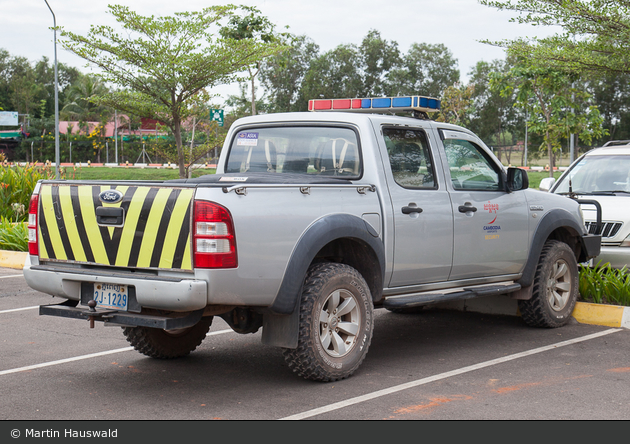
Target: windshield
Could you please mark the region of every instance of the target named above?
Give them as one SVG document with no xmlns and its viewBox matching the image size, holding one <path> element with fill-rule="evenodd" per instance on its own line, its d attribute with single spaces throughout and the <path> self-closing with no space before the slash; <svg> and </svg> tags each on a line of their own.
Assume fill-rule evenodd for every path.
<svg viewBox="0 0 630 444">
<path fill-rule="evenodd" d="M 574 193 L 595 193 L 617 191 L 630 191 L 630 156 L 618 155 L 600 156 L 595 155 L 591 156 L 586 156 L 570 169 L 558 184 L 554 191 L 556 193 L 569 193 L 569 182 Z"/>
<path fill-rule="evenodd" d="M 288 127 L 279 125 L 278 127 L 250 128 L 237 133 L 232 142 L 225 172 L 230 173 L 264 172 L 302 174 L 326 176 L 338 176 L 349 179 L 360 178 L 362 169 L 357 136 L 353 129 L 338 127 L 316 126 Z"/>
</svg>

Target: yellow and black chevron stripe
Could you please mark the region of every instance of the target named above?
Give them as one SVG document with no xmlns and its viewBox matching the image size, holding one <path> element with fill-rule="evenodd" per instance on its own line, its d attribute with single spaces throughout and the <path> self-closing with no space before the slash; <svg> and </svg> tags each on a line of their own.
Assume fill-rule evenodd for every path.
<svg viewBox="0 0 630 444">
<path fill-rule="evenodd" d="M 41 260 L 53 260 L 131 268 L 168 269 L 192 271 L 190 244 L 190 228 L 191 208 L 194 189 L 145 186 L 54 184 L 43 184 L 40 189 L 39 206 L 39 255 Z M 95 209 L 100 206 L 124 208 L 124 227 L 98 226 Z M 116 189 L 124 194 L 122 201 L 115 204 L 103 204 L 99 199 L 99 193 L 110 189 Z"/>
</svg>

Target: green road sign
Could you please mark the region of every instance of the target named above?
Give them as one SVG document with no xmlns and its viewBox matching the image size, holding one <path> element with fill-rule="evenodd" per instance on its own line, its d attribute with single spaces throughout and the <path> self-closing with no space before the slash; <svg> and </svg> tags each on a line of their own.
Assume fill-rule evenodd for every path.
<svg viewBox="0 0 630 444">
<path fill-rule="evenodd" d="M 210 112 L 210 119 L 213 121 L 217 121 L 219 125 L 221 128 L 224 124 L 224 110 L 222 109 L 211 109 Z"/>
</svg>

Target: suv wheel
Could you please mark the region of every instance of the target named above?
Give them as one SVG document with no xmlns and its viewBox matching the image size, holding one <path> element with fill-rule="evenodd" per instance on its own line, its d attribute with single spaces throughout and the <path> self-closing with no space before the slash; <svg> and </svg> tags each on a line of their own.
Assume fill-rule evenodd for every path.
<svg viewBox="0 0 630 444">
<path fill-rule="evenodd" d="M 360 366 L 366 355 L 371 341 L 373 329 L 373 306 L 370 290 L 363 277 L 353 268 L 345 264 L 333 263 L 320 263 L 311 266 L 305 279 L 300 306 L 298 345 L 296 349 L 284 349 L 283 354 L 286 362 L 293 371 L 304 378 L 319 381 L 335 381 L 349 377 Z"/>
<path fill-rule="evenodd" d="M 528 325 L 536 327 L 549 327 L 553 328 L 563 326 L 569 321 L 579 294 L 578 289 L 579 281 L 577 260 L 571 248 L 563 242 L 552 240 L 546 242 L 542 250 L 534 279 L 531 300 L 519 300 L 518 305 L 522 318 Z"/>
<path fill-rule="evenodd" d="M 201 343 L 206 336 L 212 323 L 213 317 L 204 317 L 198 323 L 191 327 L 174 330 L 167 330 L 145 327 L 123 327 L 123 332 L 126 339 L 136 350 L 145 355 L 153 358 L 162 359 L 171 359 L 185 356 L 196 349 Z"/>
</svg>

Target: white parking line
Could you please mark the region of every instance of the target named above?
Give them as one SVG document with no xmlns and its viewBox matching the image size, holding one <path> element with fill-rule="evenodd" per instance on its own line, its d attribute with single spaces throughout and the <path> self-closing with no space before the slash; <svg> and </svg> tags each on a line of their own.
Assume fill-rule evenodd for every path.
<svg viewBox="0 0 630 444">
<path fill-rule="evenodd" d="M 26 371 L 47 367 L 62 364 L 83 360 L 119 353 L 133 350 L 132 346 L 106 351 L 79 356 L 38 364 L 17 368 L 0 371 L 0 376 Z M 222 330 L 208 333 L 207 336 L 212 336 L 232 332 L 232 329 Z"/>
<path fill-rule="evenodd" d="M 133 347 L 127 347 L 123 348 L 117 349 L 101 352 L 69 358 L 38 364 L 23 367 L 1 371 L 0 372 L 0 376 L 25 371 L 36 369 L 72 362 L 118 353 L 133 350 Z"/>
<path fill-rule="evenodd" d="M 39 306 L 31 306 L 27 307 L 13 309 L 9 309 L 0 311 L 0 314 L 12 312 L 21 311 L 39 308 Z"/>
<path fill-rule="evenodd" d="M 23 274 L 19 274 L 21 275 L 14 275 L 0 276 L 0 279 L 7 278 L 13 278 L 20 277 L 24 277 Z"/>
<path fill-rule="evenodd" d="M 409 382 L 339 402 L 286 417 L 279 420 L 298 420 L 308 418 L 367 401 L 401 391 L 465 373 L 510 361 L 562 347 L 593 339 L 623 330 L 615 328 L 597 333 L 522 352 L 458 369 L 448 372 Z"/>
</svg>

